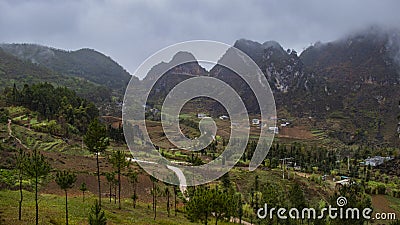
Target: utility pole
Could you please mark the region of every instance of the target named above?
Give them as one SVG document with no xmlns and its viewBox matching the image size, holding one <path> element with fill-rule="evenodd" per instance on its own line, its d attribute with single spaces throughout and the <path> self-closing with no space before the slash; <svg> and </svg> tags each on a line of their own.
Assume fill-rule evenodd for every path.
<svg viewBox="0 0 400 225">
<path fill-rule="evenodd" d="M 285 165 L 287 160 L 290 160 L 294 158 L 290 157 L 288 158 L 284 158 L 279 160 L 282 161 L 282 176 L 284 180 L 285 178 L 285 173 L 284 175 L 285 171 Z M 289 177 L 289 171 L 288 173 L 288 179 Z"/>
<path fill-rule="evenodd" d="M 350 174 L 350 156 L 347 157 L 348 173 L 349 172 Z"/>
</svg>

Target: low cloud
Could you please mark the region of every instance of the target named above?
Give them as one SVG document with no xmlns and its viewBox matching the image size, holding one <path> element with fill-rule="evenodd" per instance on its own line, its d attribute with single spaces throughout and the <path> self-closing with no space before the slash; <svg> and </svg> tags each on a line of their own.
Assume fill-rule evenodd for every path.
<svg viewBox="0 0 400 225">
<path fill-rule="evenodd" d="M 235 40 L 242 38 L 250 39 L 261 42 L 269 40 L 275 40 L 279 42 L 286 48 L 293 48 L 299 51 L 317 41 L 330 41 L 338 38 L 355 29 L 361 29 L 372 24 L 396 27 L 400 27 L 400 17 L 397 12 L 400 7 L 400 1 L 392 0 L 383 1 L 363 0 L 356 0 L 322 1 L 316 0 L 298 1 L 294 0 L 286 1 L 248 1 L 230 0 L 214 1 L 210 0 L 200 1 L 189 1 L 183 0 L 169 1 L 165 0 L 155 1 L 138 0 L 134 1 L 114 0 L 73 0 L 69 1 L 41 0 L 34 1 L 24 0 L 2 0 L 0 4 L 0 42 L 13 43 L 17 42 L 36 43 L 69 50 L 73 50 L 85 47 L 94 48 L 112 57 L 129 71 L 133 73 L 140 63 L 156 51 L 171 44 L 183 41 L 198 39 L 208 39 L 233 44 Z"/>
</svg>

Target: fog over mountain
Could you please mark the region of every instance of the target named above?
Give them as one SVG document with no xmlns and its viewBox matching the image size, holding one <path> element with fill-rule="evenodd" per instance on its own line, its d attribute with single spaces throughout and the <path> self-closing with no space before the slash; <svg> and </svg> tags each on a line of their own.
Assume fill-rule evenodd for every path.
<svg viewBox="0 0 400 225">
<path fill-rule="evenodd" d="M 362 30 L 356 31 L 330 42 L 318 42 L 308 48 L 301 53 L 289 49 L 285 50 L 277 41 L 266 41 L 262 44 L 258 42 L 246 39 L 238 39 L 233 46 L 249 55 L 265 75 L 273 92 L 277 107 L 278 115 L 291 118 L 304 119 L 312 121 L 312 126 L 326 130 L 329 136 L 338 139 L 347 144 L 358 143 L 383 145 L 398 142 L 396 130 L 397 126 L 398 104 L 400 93 L 400 67 L 398 63 L 400 30 L 376 26 L 372 26 Z M 258 102 L 250 87 L 236 74 L 231 70 L 219 65 L 214 66 L 209 72 L 202 70 L 197 63 L 193 62 L 174 67 L 160 79 L 153 88 L 150 105 L 159 105 L 167 93 L 180 82 L 193 76 L 199 76 L 206 75 L 218 78 L 233 87 L 243 100 L 248 111 L 252 114 L 259 114 Z M 215 116 L 226 112 L 214 102 L 204 101 L 200 108 L 210 108 Z M 153 67 L 143 82 L 153 77 L 155 71 L 168 65 L 173 61 L 161 63 Z M 228 56 L 229 51 L 220 60 Z M 187 57 L 193 58 L 191 54 Z"/>
<path fill-rule="evenodd" d="M 15 1 L 5 0 L 0 2 L 0 29 L 5 32 L 0 32 L 0 43 L 34 43 L 69 50 L 77 50 L 83 48 L 95 49 L 113 58 L 132 74 L 141 63 L 152 54 L 160 49 L 177 42 L 200 39 L 214 40 L 230 44 L 241 38 L 257 41 L 262 43 L 266 40 L 276 40 L 285 48 L 295 49 L 299 53 L 312 44 L 318 41 L 327 42 L 332 41 L 354 30 L 363 29 L 372 24 L 399 28 L 400 20 L 398 13 L 400 2 L 395 0 L 379 1 L 368 0 L 360 1 L 355 0 L 323 1 L 314 0 L 304 1 L 291 0 L 287 1 L 254 1 L 224 0 L 216 2 L 209 0 L 199 2 L 182 0 L 174 1 L 99 1 L 95 0 L 79 1 L 53 1 L 41 0 L 35 1 L 21 0 Z"/>
</svg>

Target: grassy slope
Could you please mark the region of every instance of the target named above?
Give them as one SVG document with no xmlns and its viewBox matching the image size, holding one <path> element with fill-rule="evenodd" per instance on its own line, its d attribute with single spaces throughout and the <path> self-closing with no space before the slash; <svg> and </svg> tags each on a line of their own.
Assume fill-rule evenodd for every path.
<svg viewBox="0 0 400 225">
<path fill-rule="evenodd" d="M 161 206 L 158 207 L 157 217 L 154 221 L 150 204 L 139 202 L 135 210 L 132 206 L 132 202 L 127 199 L 123 199 L 122 209 L 119 211 L 114 203 L 110 203 L 104 199 L 102 203 L 109 224 L 169 224 L 173 225 L 184 224 L 195 224 L 189 222 L 182 213 L 178 213 L 177 217 L 174 216 L 172 211 L 170 218 L 167 215 L 165 207 Z M 4 190 L 0 192 L 0 224 L 30 224 L 34 223 L 35 215 L 34 194 L 31 192 L 24 191 L 23 214 L 22 221 L 18 221 L 18 208 L 19 192 L 15 191 Z M 64 196 L 45 194 L 41 194 L 39 200 L 39 218 L 41 224 L 65 224 L 65 200 Z M 90 212 L 90 208 L 96 198 L 95 195 L 90 194 L 83 203 L 81 196 L 70 196 L 68 201 L 69 205 L 69 224 L 87 224 L 88 213 Z"/>
</svg>

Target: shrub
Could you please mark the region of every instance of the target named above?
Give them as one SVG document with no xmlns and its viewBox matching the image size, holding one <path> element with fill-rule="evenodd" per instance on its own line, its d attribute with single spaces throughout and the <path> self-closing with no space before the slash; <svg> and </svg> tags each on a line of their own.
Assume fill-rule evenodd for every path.
<svg viewBox="0 0 400 225">
<path fill-rule="evenodd" d="M 377 186 L 377 193 L 380 194 L 386 194 L 386 186 L 382 184 L 381 184 Z"/>
<path fill-rule="evenodd" d="M 392 192 L 392 196 L 396 198 L 400 198 L 400 190 L 396 189 L 393 189 Z"/>
<path fill-rule="evenodd" d="M 96 200 L 94 205 L 92 207 L 89 216 L 89 224 L 92 225 L 105 225 L 107 224 L 107 220 L 105 214 L 104 210 L 103 212 L 102 210 L 97 200 Z"/>
<path fill-rule="evenodd" d="M 368 194 L 372 194 L 372 188 L 370 187 L 365 187 L 365 193 Z"/>
<path fill-rule="evenodd" d="M 9 114 L 8 110 L 3 108 L 1 108 L 0 111 L 0 123 L 6 123 L 8 122 Z"/>
</svg>

